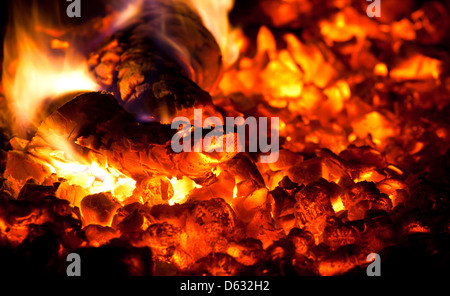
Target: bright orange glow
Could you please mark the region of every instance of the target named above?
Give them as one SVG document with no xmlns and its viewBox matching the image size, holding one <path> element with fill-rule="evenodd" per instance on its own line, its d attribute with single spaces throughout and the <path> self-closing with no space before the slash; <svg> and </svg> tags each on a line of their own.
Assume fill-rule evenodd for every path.
<svg viewBox="0 0 450 296">
<path fill-rule="evenodd" d="M 333 203 L 332 201 L 332 206 L 335 213 L 337 213 L 341 211 L 345 210 L 345 206 L 343 204 L 341 197 L 339 196 Z"/>
<path fill-rule="evenodd" d="M 383 77 L 387 76 L 388 72 L 388 70 L 386 64 L 382 63 L 377 63 L 374 69 L 374 74 L 379 76 L 383 76 Z"/>
<path fill-rule="evenodd" d="M 121 202 L 132 195 L 136 185 L 136 181 L 126 176 L 114 168 L 108 166 L 107 161 L 101 160 L 93 153 L 83 156 L 75 150 L 74 145 L 68 142 L 66 138 L 53 134 L 42 135 L 38 134 L 46 142 L 41 145 L 38 143 L 32 142 L 27 151 L 32 154 L 43 162 L 52 172 L 65 179 L 68 184 L 73 185 L 77 185 L 85 189 L 91 194 L 109 191 Z"/>
<path fill-rule="evenodd" d="M 418 54 L 414 56 L 409 58 L 401 63 L 391 71 L 391 77 L 398 79 L 421 79 L 432 78 L 436 79 L 439 78 L 441 67 L 442 62 L 436 59 L 435 59 Z"/>
<path fill-rule="evenodd" d="M 357 10 L 350 6 L 347 6 L 335 14 L 331 19 L 319 21 L 320 31 L 328 45 L 332 45 L 335 42 L 343 42 L 351 40 L 352 38 L 356 38 L 358 42 L 362 42 L 366 37 L 379 31 L 378 24 L 364 14 L 360 14 Z"/>
<path fill-rule="evenodd" d="M 357 136 L 361 138 L 365 138 L 369 133 L 372 135 L 374 142 L 378 145 L 382 145 L 382 140 L 389 137 L 394 135 L 394 131 L 392 127 L 392 123 L 387 120 L 384 116 L 377 112 L 373 111 L 358 121 L 353 124 L 354 131 Z"/>
<path fill-rule="evenodd" d="M 180 179 L 176 179 L 178 178 L 174 177 L 170 179 L 166 177 L 167 180 L 171 183 L 173 190 L 174 194 L 172 198 L 169 200 L 169 204 L 171 205 L 184 203 L 187 199 L 189 194 L 193 189 L 202 187 L 194 182 L 194 181 L 184 176 Z"/>
<path fill-rule="evenodd" d="M 53 39 L 51 42 L 51 48 L 56 49 L 66 49 L 70 47 L 70 43 L 66 41 L 62 41 L 58 39 Z"/>
<path fill-rule="evenodd" d="M 326 63 L 322 54 L 316 46 L 312 44 L 303 44 L 294 34 L 286 34 L 284 38 L 288 46 L 288 50 L 297 64 L 300 66 L 303 71 L 304 75 L 303 81 L 306 83 L 312 82 L 319 87 L 325 87 L 335 74 L 335 71 L 330 64 Z"/>
<path fill-rule="evenodd" d="M 232 8 L 234 4 L 234 0 L 191 0 L 190 2 L 195 7 L 202 19 L 206 28 L 212 33 L 220 47 L 222 52 L 224 65 L 227 67 L 235 62 L 239 55 L 240 50 L 243 45 L 242 32 L 238 29 L 231 28 L 228 19 L 228 13 Z"/>
<path fill-rule="evenodd" d="M 268 97 L 281 98 L 298 98 L 301 93 L 303 84 L 302 79 L 301 81 L 302 73 L 287 51 L 283 51 L 279 53 L 278 60 L 271 61 L 261 75 L 262 81 L 263 79 L 264 92 Z M 276 104 L 277 100 L 269 102 Z"/>
<path fill-rule="evenodd" d="M 72 91 L 87 90 L 97 90 L 97 85 L 88 70 L 87 61 L 71 48 L 67 48 L 68 43 L 62 40 L 56 41 L 35 29 L 40 26 L 36 14 L 32 13 L 28 19 L 18 15 L 14 22 L 13 26 L 8 27 L 4 46 L 5 52 L 3 64 L 3 78 L 2 82 L 9 105 L 15 117 L 14 131 L 21 135 L 32 125 L 36 124 L 35 117 L 44 102 L 53 99 L 59 95 Z M 56 55 L 51 52 L 52 47 L 65 49 L 60 55 Z"/>
<path fill-rule="evenodd" d="M 4 73 L 2 81 L 10 107 L 16 118 L 14 131 L 21 136 L 27 129 L 38 124 L 36 116 L 44 103 L 55 98 L 60 95 L 73 91 L 93 91 L 99 88 L 89 73 L 86 59 L 82 57 L 71 47 L 69 42 L 58 39 L 54 39 L 35 29 L 43 26 L 37 22 L 37 16 L 34 12 L 29 19 L 16 18 L 14 25 L 9 29 L 5 43 L 5 58 L 3 66 Z M 68 184 L 77 185 L 87 190 L 91 194 L 110 191 L 119 201 L 123 201 L 134 193 L 136 182 L 108 165 L 107 161 L 98 159 L 96 155 L 82 155 L 74 149 L 75 143 L 68 142 L 67 135 L 61 136 L 51 127 L 39 129 L 38 135 L 46 143 L 33 143 L 26 150 L 41 161 L 52 172 L 65 179 Z M 62 49 L 57 55 L 51 51 Z"/>
</svg>

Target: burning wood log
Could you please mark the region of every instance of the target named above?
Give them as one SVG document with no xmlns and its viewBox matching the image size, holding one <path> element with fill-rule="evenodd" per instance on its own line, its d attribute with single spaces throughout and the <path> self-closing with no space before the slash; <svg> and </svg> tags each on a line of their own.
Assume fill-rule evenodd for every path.
<svg viewBox="0 0 450 296">
<path fill-rule="evenodd" d="M 52 102 L 48 112 L 36 106 L 37 116 L 17 107 L 14 113 L 43 119 L 32 141 L 9 138 L 11 133 L 3 130 L 15 118 L 6 112 L 0 113 L 0 174 L 0 215 L 0 271 L 56 273 L 65 274 L 67 252 L 77 252 L 83 257 L 83 275 L 97 274 L 278 275 L 304 274 L 327 275 L 365 273 L 367 254 L 374 252 L 382 257 L 383 275 L 388 273 L 394 257 L 404 256 L 399 274 L 409 268 L 417 272 L 416 262 L 404 265 L 408 260 L 423 257 L 429 262 L 425 271 L 446 269 L 450 228 L 448 209 L 450 156 L 448 127 L 449 59 L 444 42 L 448 36 L 448 7 L 438 0 L 423 4 L 409 0 L 376 18 L 366 17 L 365 4 L 351 1 L 293 0 L 241 0 L 237 7 L 247 6 L 253 14 L 240 11 L 237 20 L 242 26 L 240 58 L 227 71 L 214 106 L 210 97 L 221 73 L 221 54 L 216 42 L 187 0 L 121 1 L 110 4 L 130 3 L 136 14 L 127 18 L 128 10 L 84 22 L 98 13 L 93 10 L 83 18 L 82 25 L 69 25 L 59 32 L 44 26 L 37 29 L 52 37 L 50 55 L 58 55 L 80 44 L 61 38 L 73 30 L 89 45 L 80 51 L 86 53 L 97 47 L 90 57 L 90 68 L 101 87 L 114 94 L 95 92 L 71 94 Z M 251 153 L 174 153 L 170 144 L 176 131 L 164 124 L 176 115 L 192 118 L 194 108 L 201 108 L 206 115 L 224 113 L 248 117 L 278 117 L 281 149 L 277 163 L 259 164 Z M 68 73 L 56 69 L 47 75 L 44 66 L 32 70 L 40 45 L 32 55 L 18 55 L 18 60 L 4 64 L 3 75 L 25 63 L 23 74 L 14 78 L 14 87 L 8 86 L 8 102 L 33 109 L 26 103 L 50 99 L 65 91 L 53 89 L 39 96 L 40 88 L 26 78 L 42 75 L 42 85 Z M 17 41 L 27 49 L 34 40 L 18 36 Z M 5 103 L 0 85 L 0 108 Z M 393 5 L 382 1 L 382 11 Z M 98 48 L 106 33 L 111 36 Z M 19 95 L 16 89 L 32 89 Z M 74 82 L 74 89 L 86 89 Z"/>
<path fill-rule="evenodd" d="M 184 0 L 174 0 L 166 1 L 158 0 L 156 1 L 146 1 L 142 4 L 141 11 L 132 21 L 106 41 L 103 46 L 91 55 L 89 62 L 98 82 L 106 89 L 113 92 L 127 111 L 136 115 L 142 121 L 150 121 L 161 120 L 166 123 L 173 117 L 180 115 L 191 117 L 194 115 L 192 108 L 203 108 L 205 113 L 216 114 L 210 96 L 206 91 L 214 90 L 222 71 L 222 58 L 220 50 L 213 36 L 204 26 L 201 19 L 193 8 Z"/>
<path fill-rule="evenodd" d="M 80 95 L 65 104 L 43 121 L 35 136 L 27 146 L 26 151 L 31 154 L 41 158 L 47 159 L 49 164 L 53 163 L 49 155 L 53 149 L 64 150 L 79 160 L 86 162 L 94 160 L 100 163 L 109 165 L 137 181 L 144 180 L 147 176 L 160 175 L 169 177 L 178 176 L 199 177 L 211 174 L 211 169 L 222 162 L 232 158 L 237 152 L 189 153 L 175 153 L 171 147 L 171 140 L 177 131 L 172 129 L 169 125 L 154 123 L 141 124 L 136 122 L 134 118 L 120 106 L 112 95 L 100 92 L 91 92 Z"/>
</svg>

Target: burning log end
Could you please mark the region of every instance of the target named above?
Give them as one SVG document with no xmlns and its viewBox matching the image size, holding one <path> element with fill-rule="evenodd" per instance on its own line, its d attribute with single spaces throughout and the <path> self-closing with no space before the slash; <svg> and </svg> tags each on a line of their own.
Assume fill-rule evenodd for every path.
<svg viewBox="0 0 450 296">
<path fill-rule="evenodd" d="M 165 122 L 183 113 L 183 109 L 206 106 L 212 107 L 211 96 L 206 92 L 215 88 L 222 73 L 222 58 L 220 49 L 211 33 L 205 28 L 200 17 L 185 1 L 173 0 L 168 2 L 159 0 L 144 3 L 140 12 L 129 25 L 121 29 L 96 52 L 91 55 L 90 62 L 91 68 L 98 81 L 115 94 L 126 110 L 137 115 L 140 121 L 148 121 L 161 120 Z"/>
<path fill-rule="evenodd" d="M 170 125 L 165 125 L 153 122 L 144 124 L 137 123 L 132 115 L 123 109 L 112 95 L 101 92 L 89 92 L 78 96 L 61 107 L 43 121 L 36 134 L 27 147 L 27 151 L 52 163 L 48 158 L 50 147 L 61 149 L 68 148 L 81 163 L 95 161 L 101 163 L 105 162 L 138 181 L 153 175 L 200 177 L 210 173 L 212 168 L 234 156 L 237 152 L 191 153 L 175 153 L 171 146 L 171 140 L 177 131 L 172 129 Z"/>
</svg>

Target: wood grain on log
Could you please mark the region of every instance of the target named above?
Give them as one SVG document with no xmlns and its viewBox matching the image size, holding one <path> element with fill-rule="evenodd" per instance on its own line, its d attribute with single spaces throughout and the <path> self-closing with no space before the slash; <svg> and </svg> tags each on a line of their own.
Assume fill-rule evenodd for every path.
<svg viewBox="0 0 450 296">
<path fill-rule="evenodd" d="M 131 113 L 136 114 L 140 121 L 154 121 L 161 120 L 167 123 L 174 115 L 193 116 L 192 107 L 208 109 L 211 114 L 215 114 L 210 95 L 206 92 L 214 89 L 222 72 L 222 58 L 220 50 L 213 36 L 204 26 L 201 19 L 193 9 L 184 0 L 172 0 L 168 1 L 157 0 L 144 3 L 140 14 L 122 29 L 118 31 L 109 39 L 105 41 L 102 47 L 92 54 L 89 61 L 92 71 L 103 88 L 114 93 L 125 109 Z"/>
</svg>

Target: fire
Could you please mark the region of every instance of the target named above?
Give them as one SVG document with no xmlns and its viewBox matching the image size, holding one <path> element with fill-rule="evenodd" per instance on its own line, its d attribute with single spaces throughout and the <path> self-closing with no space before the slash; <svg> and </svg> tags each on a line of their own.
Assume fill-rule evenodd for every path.
<svg viewBox="0 0 450 296">
<path fill-rule="evenodd" d="M 91 152 L 86 155 L 77 150 L 76 143 L 71 143 L 65 138 L 50 134 L 41 134 L 41 130 L 38 130 L 38 136 L 45 142 L 41 143 L 35 140 L 28 144 L 27 148 L 29 153 L 35 157 L 60 178 L 64 178 L 69 185 L 76 185 L 85 189 L 89 194 L 93 194 L 103 192 L 111 192 L 118 201 L 123 202 L 132 195 L 136 185 L 136 181 L 126 176 L 115 168 L 109 166 L 107 161 L 102 159 L 96 154 Z"/>
<path fill-rule="evenodd" d="M 124 26 L 131 20 L 138 15 L 144 3 L 144 0 L 134 0 L 132 1 L 127 3 L 127 6 L 121 11 L 116 13 L 118 14 L 114 16 L 114 21 L 111 27 L 111 31 Z"/>
<path fill-rule="evenodd" d="M 447 54 L 431 44 L 418 42 L 425 31 L 438 30 L 425 9 L 421 14 L 421 23 L 417 24 L 418 13 L 404 12 L 405 18 L 372 19 L 350 1 L 332 1 L 316 9 L 312 1 L 280 0 L 259 0 L 257 10 L 266 16 L 260 20 L 235 18 L 242 28 L 234 28 L 227 18 L 235 0 L 127 0 L 121 9 L 112 4 L 101 17 L 92 46 L 103 40 L 106 48 L 82 48 L 91 54 L 90 71 L 96 71 L 98 81 L 111 79 L 129 87 L 118 91 L 114 83 L 101 86 L 115 95 L 92 91 L 101 89 L 89 72 L 87 57 L 76 51 L 79 44 L 68 31 L 43 22 L 36 9 L 28 20 L 18 13 L 7 31 L 0 104 L 4 88 L 14 124 L 10 149 L 3 146 L 3 132 L 0 128 L 0 156 L 7 155 L 4 173 L 0 175 L 0 241 L 12 242 L 26 252 L 29 245 L 39 246 L 40 233 L 57 230 L 63 235 L 56 252 L 62 258 L 71 250 L 88 246 L 124 250 L 127 255 L 123 263 L 137 270 L 149 263 L 156 274 L 237 274 L 254 270 L 262 275 L 293 273 L 340 274 L 365 266 L 366 251 L 377 252 L 409 240 L 409 234 L 431 233 L 433 220 L 444 226 L 437 241 L 430 235 L 424 238 L 437 246 L 448 224 L 443 212 L 434 210 L 445 208 L 445 166 L 437 169 L 439 164 L 448 164 L 448 124 L 440 118 L 448 111 Z M 122 91 L 132 98 L 142 95 L 164 102 L 168 96 L 183 113 L 190 112 L 190 103 L 205 96 L 205 105 L 222 117 L 277 118 L 280 127 L 265 140 L 280 140 L 276 162 L 265 163 L 260 152 L 238 153 L 226 158 L 214 151 L 226 145 L 230 137 L 218 136 L 202 142 L 204 148 L 188 153 L 176 153 L 169 148 L 171 134 L 161 122 L 138 123 L 130 110 L 117 104 L 116 95 Z M 209 88 L 201 85 L 210 75 L 215 77 Z M 158 77 L 157 83 L 146 77 L 148 71 Z M 190 127 L 184 137 L 201 130 Z M 145 116 L 155 118 L 150 110 Z"/>
<path fill-rule="evenodd" d="M 418 54 L 404 61 L 391 71 L 390 75 L 394 78 L 401 79 L 422 79 L 431 78 L 438 79 L 440 74 L 441 65 L 441 61 Z"/>
<path fill-rule="evenodd" d="M 242 33 L 239 29 L 231 28 L 228 19 L 228 15 L 234 4 L 234 0 L 189 0 L 193 5 L 201 16 L 205 26 L 212 33 L 219 45 L 222 52 L 224 65 L 227 67 L 235 62 L 243 45 Z"/>
<path fill-rule="evenodd" d="M 340 196 L 333 202 L 332 201 L 332 206 L 335 213 L 337 213 L 341 211 L 345 210 L 345 207 Z"/>
<path fill-rule="evenodd" d="M 3 78 L 2 82 L 9 105 L 15 117 L 14 131 L 20 135 L 25 135 L 26 131 L 34 125 L 38 124 L 36 116 L 38 111 L 42 110 L 43 106 L 61 95 L 71 91 L 90 90 L 97 90 L 98 86 L 89 73 L 86 60 L 65 40 L 54 39 L 40 30 L 44 25 L 40 23 L 38 11 L 34 11 L 29 19 L 20 14 L 18 6 L 15 11 L 14 23 L 9 26 L 5 39 L 4 50 L 5 54 L 3 64 Z"/>
<path fill-rule="evenodd" d="M 354 123 L 353 127 L 357 135 L 361 138 L 366 137 L 369 133 L 372 135 L 374 142 L 378 145 L 382 145 L 383 140 L 395 134 L 391 124 L 388 119 L 378 112 L 374 111 L 367 114 L 360 120 Z"/>
<path fill-rule="evenodd" d="M 183 203 L 187 200 L 189 192 L 190 192 L 195 188 L 201 188 L 201 186 L 197 184 L 192 180 L 184 176 L 180 179 L 176 179 L 178 178 L 174 177 L 170 179 L 166 177 L 167 180 L 171 183 L 174 193 L 173 197 L 169 200 L 169 204 L 171 205 Z"/>
<path fill-rule="evenodd" d="M 271 105 L 278 107 L 284 107 L 292 99 L 297 98 L 301 95 L 303 87 L 303 72 L 296 62 L 295 57 L 291 51 L 287 50 L 281 50 L 277 51 L 277 45 L 272 33 L 268 28 L 264 26 L 260 28 L 257 39 L 257 54 L 253 60 L 244 58 L 239 61 L 239 70 L 236 72 L 232 70 L 225 73 L 220 85 L 222 91 L 227 94 L 237 91 L 243 91 L 250 94 L 256 89 L 260 89 L 269 100 Z M 267 65 L 263 62 L 266 54 L 269 56 L 270 60 Z"/>
<path fill-rule="evenodd" d="M 68 184 L 81 186 L 87 190 L 90 194 L 94 194 L 104 192 L 111 192 L 114 197 L 120 202 L 124 202 L 126 198 L 131 197 L 136 186 L 136 181 L 128 177 L 121 173 L 116 169 L 107 165 L 101 166 L 96 161 L 89 164 L 85 164 L 73 162 L 66 162 L 55 159 L 51 159 L 48 165 L 53 173 L 60 177 L 65 179 Z"/>
<path fill-rule="evenodd" d="M 38 114 L 52 101 L 57 99 L 60 95 L 75 91 L 98 90 L 98 86 L 88 71 L 87 60 L 72 47 L 70 41 L 53 38 L 45 34 L 42 29 L 44 25 L 39 20 L 39 11 L 34 11 L 30 19 L 26 19 L 19 14 L 19 9 L 17 9 L 13 24 L 9 27 L 5 41 L 5 58 L 3 62 L 3 78 L 2 82 L 10 108 L 16 119 L 15 121 L 14 130 L 18 135 L 25 136 L 29 129 L 32 129 L 39 124 Z M 68 184 L 81 186 L 91 194 L 110 191 L 120 202 L 132 195 L 136 182 L 123 174 L 116 169 L 108 166 L 107 162 L 100 164 L 96 158 L 88 159 L 84 158 L 73 148 L 76 143 L 71 143 L 65 138 L 56 136 L 52 134 L 40 135 L 46 141 L 48 146 L 35 148 L 32 152 L 53 173 L 59 177 L 65 179 Z M 133 12 L 126 11 L 124 18 Z M 53 130 L 49 129 L 49 134 Z"/>
</svg>

